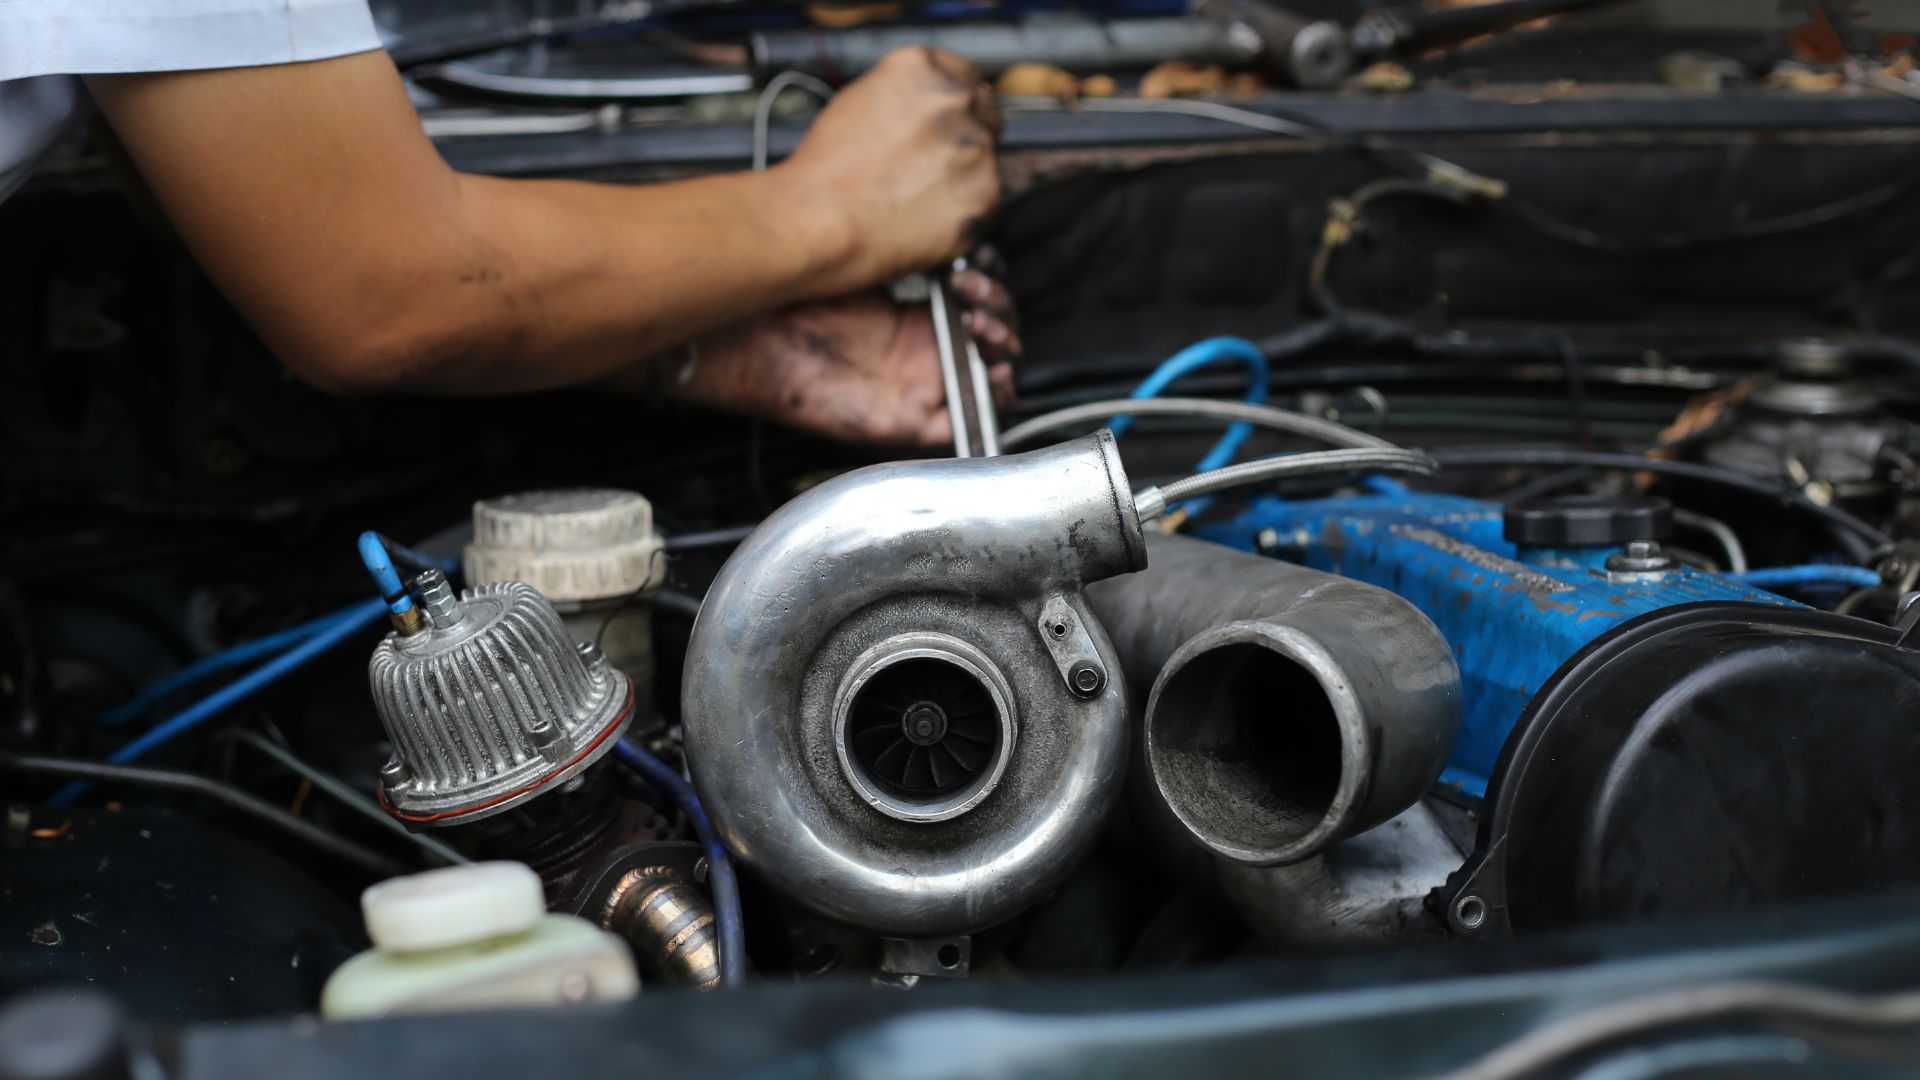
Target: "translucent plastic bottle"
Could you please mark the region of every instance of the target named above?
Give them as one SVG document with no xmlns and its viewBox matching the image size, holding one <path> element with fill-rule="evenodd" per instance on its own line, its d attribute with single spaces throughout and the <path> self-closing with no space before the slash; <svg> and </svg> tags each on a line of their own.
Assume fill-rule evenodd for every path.
<svg viewBox="0 0 1920 1080">
<path fill-rule="evenodd" d="M 638 993 L 639 983 L 629 948 L 624 941 L 577 916 L 547 913 L 539 877 L 524 864 L 493 862 L 443 868 L 375 884 L 362 895 L 362 909 L 374 948 L 350 959 L 331 975 L 322 993 L 321 1012 L 330 1021 L 400 1014 L 622 1001 Z"/>
</svg>

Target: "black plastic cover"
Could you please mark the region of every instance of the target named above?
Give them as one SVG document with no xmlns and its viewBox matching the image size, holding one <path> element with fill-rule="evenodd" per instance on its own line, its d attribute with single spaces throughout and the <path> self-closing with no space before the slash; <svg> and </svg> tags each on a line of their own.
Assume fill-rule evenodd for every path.
<svg viewBox="0 0 1920 1080">
<path fill-rule="evenodd" d="M 1663 540 L 1672 528 L 1672 506 L 1667 500 L 1648 496 L 1619 496 L 1581 495 L 1544 498 L 1506 507 L 1503 519 L 1504 538 L 1515 544 L 1556 547 L 1600 546 L 1618 547 L 1637 540 Z"/>
<path fill-rule="evenodd" d="M 1492 776 L 1476 853 L 1440 894 L 1448 922 L 1459 933 L 1531 931 L 1603 919 L 1641 920 L 1713 913 L 1920 882 L 1920 665 L 1920 653 L 1894 645 L 1896 632 L 1877 623 L 1808 609 L 1711 602 L 1670 608 L 1627 623 L 1572 657 L 1540 691 L 1518 723 Z"/>
</svg>

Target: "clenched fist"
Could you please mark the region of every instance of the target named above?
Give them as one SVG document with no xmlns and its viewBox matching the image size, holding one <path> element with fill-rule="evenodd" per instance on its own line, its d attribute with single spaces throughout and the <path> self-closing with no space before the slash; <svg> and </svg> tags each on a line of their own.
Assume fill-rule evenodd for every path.
<svg viewBox="0 0 1920 1080">
<path fill-rule="evenodd" d="M 843 222 L 850 265 L 844 268 L 852 289 L 876 285 L 906 273 L 945 264 L 969 249 L 983 220 L 996 208 L 1002 190 L 994 150 L 1002 122 L 990 88 L 968 61 L 925 46 L 897 50 L 831 100 L 792 156 L 776 168 L 785 189 L 797 195 L 798 212 L 825 211 Z"/>
<path fill-rule="evenodd" d="M 952 436 L 928 305 L 899 306 L 875 289 L 838 299 L 791 306 L 702 339 L 694 361 L 665 383 L 669 395 L 685 402 L 731 410 L 849 441 L 898 446 L 935 447 L 948 444 Z M 975 269 L 954 275 L 957 297 L 968 305 L 967 327 L 988 362 L 989 381 L 997 404 L 1006 408 L 1013 400 L 1012 360 L 1022 351 L 1011 298 L 1002 284 Z"/>
</svg>

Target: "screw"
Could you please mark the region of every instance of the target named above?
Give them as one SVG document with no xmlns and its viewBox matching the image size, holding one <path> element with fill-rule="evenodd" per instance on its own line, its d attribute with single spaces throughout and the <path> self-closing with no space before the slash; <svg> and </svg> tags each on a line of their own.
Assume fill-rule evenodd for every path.
<svg viewBox="0 0 1920 1080">
<path fill-rule="evenodd" d="M 396 756 L 391 758 L 381 767 L 380 774 L 383 783 L 390 788 L 399 788 L 409 783 L 411 778 L 410 771 L 406 764 Z"/>
<path fill-rule="evenodd" d="M 1608 571 L 1619 573 L 1650 573 L 1668 569 L 1672 564 L 1658 543 L 1647 540 L 1636 540 L 1627 543 L 1623 549 L 1608 557 L 1605 564 Z"/>
</svg>

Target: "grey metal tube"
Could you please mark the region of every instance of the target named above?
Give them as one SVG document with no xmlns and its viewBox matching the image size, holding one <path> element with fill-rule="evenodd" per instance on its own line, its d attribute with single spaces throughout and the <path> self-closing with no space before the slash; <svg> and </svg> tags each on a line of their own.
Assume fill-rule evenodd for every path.
<svg viewBox="0 0 1920 1080">
<path fill-rule="evenodd" d="M 1293 864 L 1403 812 L 1437 780 L 1458 733 L 1461 699 L 1458 669 L 1446 640 L 1424 615 L 1401 598 L 1373 586 L 1184 537 L 1149 534 L 1149 570 L 1089 588 L 1089 602 L 1113 639 L 1129 679 L 1152 687 L 1141 729 L 1150 787 L 1192 838 L 1221 859 L 1259 866 Z"/>
<path fill-rule="evenodd" d="M 760 77 L 791 70 L 826 78 L 852 78 L 871 69 L 887 53 L 905 46 L 928 45 L 965 57 L 990 77 L 1017 63 L 1034 60 L 1085 74 L 1146 67 L 1172 60 L 1245 67 L 1260 59 L 1264 46 L 1259 37 L 1222 21 L 1196 17 L 1168 17 L 1103 20 L 1071 17 L 1046 17 L 1014 22 L 959 23 L 941 26 L 887 25 L 832 31 L 807 29 L 759 31 L 748 39 L 752 65 Z"/>
<path fill-rule="evenodd" d="M 1009 449 L 1061 429 L 1122 415 L 1198 417 L 1248 422 L 1258 426 L 1316 439 L 1338 447 L 1394 449 L 1400 448 L 1389 440 L 1322 418 L 1272 406 L 1216 399 L 1163 397 L 1140 400 L 1112 399 L 1068 407 L 1024 421 L 1001 434 L 1001 444 Z"/>
<path fill-rule="evenodd" d="M 980 930 L 1023 910 L 1061 880 L 1092 842 L 1121 785 L 1128 735 L 1127 698 L 1111 645 L 1080 597 L 1085 583 L 1141 568 L 1147 553 L 1112 436 L 1104 432 L 1025 455 L 882 464 L 835 478 L 779 509 L 738 548 L 706 596 L 689 643 L 682 712 L 692 781 L 729 848 L 761 879 L 823 916 L 890 937 L 924 937 Z M 918 694 L 911 679 L 926 672 L 974 696 L 982 749 L 966 782 L 925 796 L 904 794 L 859 757 L 852 717 L 868 700 L 905 706 L 896 729 L 928 750 L 949 723 L 930 702 L 952 705 L 953 694 Z"/>
</svg>

